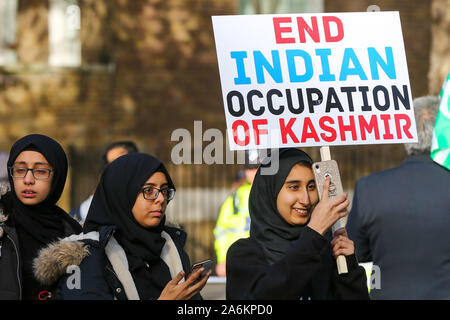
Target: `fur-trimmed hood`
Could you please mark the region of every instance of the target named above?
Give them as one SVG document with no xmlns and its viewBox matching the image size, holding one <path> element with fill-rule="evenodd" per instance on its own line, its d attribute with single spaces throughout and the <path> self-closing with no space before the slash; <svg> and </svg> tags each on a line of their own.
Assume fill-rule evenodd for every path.
<svg viewBox="0 0 450 320">
<path fill-rule="evenodd" d="M 84 239 L 98 240 L 98 232 L 96 237 L 92 234 L 83 234 L 71 236 L 50 244 L 46 247 L 40 250 L 37 257 L 33 260 L 33 269 L 36 279 L 45 285 L 53 285 L 62 276 L 66 274 L 68 266 L 78 266 L 89 253 L 89 245 L 83 242 Z"/>
<path fill-rule="evenodd" d="M 99 232 L 93 231 L 86 234 L 82 233 L 77 235 L 73 235 L 50 244 L 39 251 L 38 255 L 33 262 L 33 269 L 36 279 L 44 285 L 52 285 L 61 277 L 66 274 L 69 266 L 78 266 L 89 253 L 89 246 L 85 241 L 93 241 L 97 243 L 101 246 L 106 246 L 107 244 L 103 242 L 110 236 L 106 235 L 100 236 Z M 109 234 L 114 228 L 107 228 L 101 233 Z M 173 222 L 166 222 L 166 225 L 172 228 L 177 224 Z"/>
<path fill-rule="evenodd" d="M 41 250 L 33 263 L 35 277 L 44 284 L 49 285 L 54 284 L 61 278 L 67 275 L 68 266 L 79 266 L 84 258 L 87 262 L 82 265 L 84 286 L 92 286 L 91 290 L 83 291 L 68 289 L 62 281 L 60 289 L 61 299 L 70 299 L 74 297 L 78 299 L 91 298 L 90 294 L 96 290 L 101 290 L 95 293 L 95 298 L 102 296 L 103 290 L 101 286 L 96 288 L 98 281 L 96 271 L 91 273 L 92 267 L 106 262 L 105 270 L 111 271 L 112 277 L 107 277 L 108 285 L 115 296 L 120 298 L 120 294 L 125 294 L 123 298 L 131 300 L 139 300 L 139 295 L 130 271 L 126 253 L 113 236 L 115 230 L 114 226 L 105 226 L 97 232 L 93 231 L 86 234 L 73 235 L 51 244 Z M 175 278 L 180 271 L 189 272 L 189 259 L 183 250 L 186 234 L 180 230 L 168 227 L 167 231 L 162 231 L 161 236 L 166 240 L 160 256 L 169 268 L 171 278 Z M 106 254 L 106 261 L 102 256 Z"/>
</svg>

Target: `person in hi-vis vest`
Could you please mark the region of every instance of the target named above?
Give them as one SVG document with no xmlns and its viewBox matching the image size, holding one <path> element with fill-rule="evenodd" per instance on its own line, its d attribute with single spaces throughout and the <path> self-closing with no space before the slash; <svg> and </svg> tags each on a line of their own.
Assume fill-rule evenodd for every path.
<svg viewBox="0 0 450 320">
<path fill-rule="evenodd" d="M 237 240 L 241 238 L 245 238 L 249 236 L 250 224 L 250 218 L 248 208 L 248 199 L 253 181 L 259 164 L 258 153 L 255 149 L 251 151 L 246 151 L 244 168 L 245 176 L 245 180 L 224 202 L 221 207 L 214 231 L 215 241 L 214 245 L 217 259 L 216 272 L 217 276 L 226 277 L 226 272 L 225 268 L 226 262 L 226 256 L 228 248 Z"/>
</svg>

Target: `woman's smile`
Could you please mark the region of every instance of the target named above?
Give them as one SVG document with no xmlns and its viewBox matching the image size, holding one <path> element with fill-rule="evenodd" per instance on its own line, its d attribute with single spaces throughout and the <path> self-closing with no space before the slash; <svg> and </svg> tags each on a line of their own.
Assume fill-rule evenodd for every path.
<svg viewBox="0 0 450 320">
<path fill-rule="evenodd" d="M 315 184 L 314 176 L 311 168 L 296 163 L 292 168 L 286 179 L 284 184 L 277 197 L 277 207 L 279 214 L 283 217 L 285 221 L 292 225 L 305 225 L 311 217 L 312 210 L 318 201 L 318 195 Z"/>
<path fill-rule="evenodd" d="M 306 209 L 294 208 L 292 209 L 296 212 L 295 213 L 302 217 L 309 217 L 310 213 L 310 210 Z"/>
</svg>

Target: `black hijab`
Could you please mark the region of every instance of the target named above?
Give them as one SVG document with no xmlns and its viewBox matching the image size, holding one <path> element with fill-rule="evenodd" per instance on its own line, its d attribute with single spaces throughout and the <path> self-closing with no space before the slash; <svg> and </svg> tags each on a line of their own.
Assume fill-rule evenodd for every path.
<svg viewBox="0 0 450 320">
<path fill-rule="evenodd" d="M 49 194 L 41 203 L 34 205 L 25 205 L 18 198 L 15 191 L 13 178 L 9 176 L 11 190 L 1 199 L 14 224 L 18 237 L 21 257 L 22 289 L 22 298 L 26 300 L 37 299 L 40 292 L 53 289 L 38 282 L 33 273 L 33 261 L 40 249 L 50 243 L 73 233 L 81 232 L 81 226 L 62 209 L 56 205 L 63 191 L 67 175 L 68 165 L 65 153 L 61 146 L 54 140 L 44 135 L 32 134 L 20 139 L 12 146 L 7 164 L 10 168 L 22 151 L 36 151 L 42 154 L 54 170 Z"/>
<path fill-rule="evenodd" d="M 46 244 L 65 236 L 63 222 L 66 214 L 67 213 L 56 205 L 63 191 L 67 175 L 68 165 L 67 159 L 64 151 L 58 142 L 46 136 L 38 134 L 31 134 L 20 139 L 12 146 L 7 165 L 11 167 L 20 153 L 27 150 L 36 151 L 41 153 L 52 167 L 54 171 L 50 191 L 46 199 L 40 203 L 32 206 L 23 204 L 18 198 L 15 192 L 13 179 L 9 174 L 9 180 L 11 187 L 11 192 L 8 193 L 6 200 L 12 213 L 13 220 L 19 227 L 23 229 L 36 240 L 44 244 Z"/>
<path fill-rule="evenodd" d="M 164 165 L 157 159 L 147 154 L 139 153 L 132 153 L 120 157 L 107 166 L 102 174 L 99 184 L 96 190 L 82 232 L 98 231 L 103 226 L 115 226 L 117 230 L 114 236 L 123 247 L 127 255 L 131 270 L 144 262 L 152 266 L 152 282 L 158 282 L 151 285 L 157 287 L 156 292 L 160 292 L 171 278 L 169 269 L 159 257 L 166 240 L 160 235 L 164 229 L 165 215 L 159 225 L 155 227 L 144 228 L 134 218 L 132 210 L 139 192 L 146 181 L 156 172 L 161 172 L 165 174 L 170 188 L 176 189 Z M 136 284 L 139 292 L 139 283 Z"/>
<path fill-rule="evenodd" d="M 269 167 L 273 165 L 273 161 L 277 161 L 276 153 L 273 153 L 267 158 L 271 161 L 263 161 L 256 174 L 249 197 L 249 209 L 251 220 L 250 235 L 254 239 L 263 247 L 268 262 L 272 264 L 283 257 L 291 241 L 298 239 L 304 226 L 293 226 L 286 222 L 277 210 L 277 197 L 283 185 L 293 166 L 300 162 L 304 162 L 312 166 L 313 161 L 305 152 L 292 148 L 287 149 L 280 149 L 279 154 L 278 171 L 274 174 L 261 174 L 261 170 Z"/>
<path fill-rule="evenodd" d="M 268 157 L 263 163 L 258 170 L 253 183 L 249 198 L 249 210 L 251 219 L 250 236 L 262 246 L 268 263 L 272 264 L 284 257 L 292 241 L 299 239 L 301 234 L 305 230 L 305 226 L 293 226 L 287 223 L 277 210 L 277 197 L 286 179 L 294 165 L 301 162 L 309 166 L 313 164 L 312 159 L 303 151 L 293 148 L 279 149 L 279 156 L 273 155 Z M 330 292 L 329 288 L 334 264 L 332 257 L 332 249 L 329 244 L 321 251 L 321 263 L 319 269 L 315 272 L 307 289 L 303 294 L 314 299 L 330 299 Z M 279 167 L 277 172 L 272 175 L 262 175 L 260 170 L 272 166 L 272 162 L 279 160 Z M 327 232 L 324 237 L 330 241 L 331 239 L 331 233 Z"/>
</svg>

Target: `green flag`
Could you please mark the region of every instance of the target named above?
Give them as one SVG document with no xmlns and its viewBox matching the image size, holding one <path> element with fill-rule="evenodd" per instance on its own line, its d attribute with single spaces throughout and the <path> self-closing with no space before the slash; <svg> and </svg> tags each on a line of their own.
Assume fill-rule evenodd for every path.
<svg viewBox="0 0 450 320">
<path fill-rule="evenodd" d="M 444 84 L 440 94 L 441 100 L 439 109 L 434 127 L 432 144 L 431 151 L 431 157 L 434 161 L 450 170 L 450 79 L 450 72 Z"/>
</svg>

